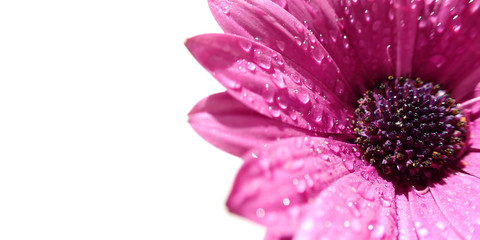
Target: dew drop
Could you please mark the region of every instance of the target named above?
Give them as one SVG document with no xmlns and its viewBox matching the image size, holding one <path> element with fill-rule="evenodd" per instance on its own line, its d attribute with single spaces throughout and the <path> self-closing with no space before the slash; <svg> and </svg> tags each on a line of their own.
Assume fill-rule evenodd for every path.
<svg viewBox="0 0 480 240">
<path fill-rule="evenodd" d="M 304 26 L 298 22 L 296 23 L 295 24 L 296 30 L 301 34 L 305 33 L 304 32 Z"/>
<path fill-rule="evenodd" d="M 350 202 L 348 202 L 347 205 L 349 210 L 352 215 L 358 218 L 359 217 L 361 217 L 361 214 L 356 203 Z"/>
<path fill-rule="evenodd" d="M 349 172 L 353 172 L 354 170 L 354 162 L 350 160 L 344 159 L 342 160 L 343 164 L 345 167 Z"/>
<path fill-rule="evenodd" d="M 297 192 L 300 193 L 304 193 L 306 190 L 307 189 L 307 185 L 306 185 L 305 181 L 301 180 L 297 180 L 297 184 L 296 185 L 294 181 L 294 185 L 295 187 Z"/>
<path fill-rule="evenodd" d="M 285 49 L 285 42 L 278 40 L 277 39 L 276 43 L 279 50 L 283 52 Z"/>
<path fill-rule="evenodd" d="M 365 20 L 368 22 L 370 22 L 371 18 L 371 16 L 369 12 L 367 11 L 369 10 L 365 10 Z"/>
<path fill-rule="evenodd" d="M 325 57 L 325 53 L 319 49 L 317 50 L 312 51 L 312 55 L 315 60 L 316 62 L 317 60 L 317 63 L 321 64 L 323 60 Z"/>
<path fill-rule="evenodd" d="M 418 194 L 423 195 L 429 192 L 429 187 L 427 187 L 429 186 L 425 187 L 422 189 L 420 189 L 414 188 L 414 191 Z"/>
<path fill-rule="evenodd" d="M 279 73 L 276 73 L 272 74 L 272 81 L 278 88 L 282 89 L 287 87 L 286 83 L 285 82 L 285 78 L 284 80 L 283 74 Z"/>
<path fill-rule="evenodd" d="M 385 226 L 380 224 L 381 225 L 376 225 L 374 228 L 374 230 L 372 234 L 372 237 L 375 239 L 383 239 L 385 236 L 386 230 Z"/>
<path fill-rule="evenodd" d="M 298 120 L 297 119 L 297 113 L 293 111 L 289 113 L 289 117 L 294 121 Z"/>
<path fill-rule="evenodd" d="M 224 77 L 226 78 L 221 78 L 222 80 L 222 84 L 228 88 L 232 89 L 233 90 L 237 90 L 241 88 L 241 84 L 240 83 L 236 81 L 231 79 L 232 78 Z"/>
<path fill-rule="evenodd" d="M 423 238 L 427 237 L 429 232 L 428 231 L 426 228 L 422 228 L 417 231 L 417 232 L 419 236 L 419 237 Z"/>
<path fill-rule="evenodd" d="M 289 206 L 290 204 L 290 199 L 288 198 L 284 198 L 283 201 L 282 200 L 284 206 Z"/>
<path fill-rule="evenodd" d="M 271 68 L 271 61 L 272 61 L 271 57 L 265 54 L 259 49 L 255 49 L 254 52 L 253 61 L 261 67 L 267 70 Z"/>
<path fill-rule="evenodd" d="M 274 94 L 274 89 L 267 83 L 264 88 L 262 94 L 263 97 L 266 102 L 271 103 L 273 102 Z"/>
<path fill-rule="evenodd" d="M 278 96 L 276 100 L 277 100 L 277 102 L 278 106 L 282 109 L 286 109 L 288 105 L 288 102 L 286 98 L 284 97 Z"/>
<path fill-rule="evenodd" d="M 391 205 L 390 201 L 388 201 L 382 198 L 381 202 L 382 200 L 382 206 L 386 207 L 390 207 Z"/>
<path fill-rule="evenodd" d="M 245 41 L 239 41 L 239 44 L 242 49 L 246 52 L 250 52 L 250 51 L 252 47 L 252 43 L 248 41 L 244 40 Z"/>
<path fill-rule="evenodd" d="M 337 144 L 329 144 L 328 146 L 330 150 L 331 150 L 335 153 L 339 153 L 340 151 L 340 146 Z"/>
<path fill-rule="evenodd" d="M 269 106 L 269 108 L 268 108 L 272 116 L 276 118 L 280 116 L 281 114 L 281 113 L 280 109 L 275 106 Z"/>
<path fill-rule="evenodd" d="M 259 218 L 263 218 L 265 215 L 265 210 L 262 208 L 257 208 L 256 212 L 256 216 Z"/>
<path fill-rule="evenodd" d="M 292 161 L 288 161 L 284 163 L 283 168 L 284 169 L 290 171 L 297 171 L 303 168 L 304 166 L 304 161 L 303 159 L 299 159 L 299 160 Z"/>
<path fill-rule="evenodd" d="M 338 79 L 337 78 L 336 83 L 335 90 L 336 94 L 343 94 L 345 89 L 345 84 L 341 81 Z"/>
<path fill-rule="evenodd" d="M 299 101 L 304 104 L 306 104 L 310 101 L 310 97 L 307 91 L 306 91 L 302 89 L 298 89 L 297 93 L 296 91 L 296 96 Z"/>
<path fill-rule="evenodd" d="M 438 68 L 441 68 L 446 61 L 446 58 L 444 56 L 440 55 L 436 55 L 430 58 L 430 59 L 433 64 Z"/>
<path fill-rule="evenodd" d="M 251 71 L 252 72 L 254 72 L 256 68 L 255 64 L 251 62 L 248 62 L 247 65 L 247 69 Z"/>
</svg>

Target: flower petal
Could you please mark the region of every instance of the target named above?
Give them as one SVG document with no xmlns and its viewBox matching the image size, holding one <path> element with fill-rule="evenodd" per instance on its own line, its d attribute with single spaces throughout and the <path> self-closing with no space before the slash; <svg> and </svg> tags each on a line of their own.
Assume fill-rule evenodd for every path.
<svg viewBox="0 0 480 240">
<path fill-rule="evenodd" d="M 468 173 L 469 174 L 477 177 L 480 178 L 480 153 L 478 152 L 468 152 L 462 159 L 460 163 L 461 165 L 462 170 Z"/>
<path fill-rule="evenodd" d="M 480 119 L 478 119 L 475 121 L 470 123 L 469 126 L 470 136 L 469 140 L 470 148 L 480 150 Z"/>
<path fill-rule="evenodd" d="M 287 0 L 287 6 L 286 10 L 301 22 L 309 29 L 327 51 L 339 68 L 342 74 L 349 83 L 349 85 L 356 88 L 358 92 L 363 93 L 366 89 L 366 80 L 373 80 L 368 78 L 366 73 L 360 60 L 356 53 L 352 50 L 348 39 L 343 37 L 346 35 L 337 22 L 338 17 L 332 9 L 330 5 L 327 1 L 319 1 L 291 0 Z"/>
<path fill-rule="evenodd" d="M 460 172 L 451 173 L 451 174 L 443 179 L 444 182 L 435 185 L 430 189 L 434 198 L 440 209 L 445 216 L 453 225 L 456 230 L 466 239 L 480 239 L 480 211 L 476 210 L 480 208 L 480 179 Z"/>
<path fill-rule="evenodd" d="M 369 166 L 365 169 L 346 176 L 338 180 L 332 184 L 315 199 L 302 221 L 301 226 L 293 239 L 393 239 L 397 237 L 397 224 L 394 199 L 394 188 L 393 184 L 379 177 L 374 167 Z"/>
<path fill-rule="evenodd" d="M 405 76 L 411 72 L 417 21 L 423 1 L 417 0 L 402 0 L 394 2 L 388 0 L 374 1 L 361 0 L 357 1 L 315 0 L 308 1 L 294 0 L 289 0 L 287 10 L 299 19 L 306 22 L 316 35 L 320 36 L 320 41 L 332 56 L 344 75 L 348 76 L 354 79 L 356 75 L 366 74 L 362 77 L 372 85 L 374 81 L 389 75 Z M 352 66 L 354 71 L 347 69 Z"/>
<path fill-rule="evenodd" d="M 442 213 L 434 199 L 431 192 L 421 193 L 422 194 L 416 193 L 413 189 L 409 191 L 408 197 L 410 202 L 410 207 L 412 212 L 412 216 L 417 235 L 421 239 L 461 239 L 460 235 L 456 231 L 452 225 L 448 220 Z"/>
<path fill-rule="evenodd" d="M 225 151 L 234 155 L 241 156 L 245 154 L 249 149 L 260 146 L 272 141 L 285 138 L 297 136 L 304 136 L 312 134 L 305 130 L 297 128 L 291 126 L 264 116 L 252 110 L 231 97 L 228 93 L 218 93 L 205 98 L 196 105 L 189 114 L 189 122 L 197 133 L 213 145 Z"/>
<path fill-rule="evenodd" d="M 480 31 L 478 27 L 480 16 L 480 1 L 458 0 L 460 1 L 426 1 L 426 5 L 421 16 L 419 23 L 414 60 L 414 65 L 413 76 L 420 77 L 428 81 L 433 81 L 441 84 L 452 92 L 452 96 L 458 99 L 461 99 L 473 90 L 480 79 L 471 77 L 472 73 L 478 76 L 478 69 L 480 66 Z"/>
<path fill-rule="evenodd" d="M 219 24 L 225 32 L 243 36 L 259 42 L 280 53 L 306 70 L 316 77 L 315 80 L 320 81 L 326 86 L 334 91 L 340 99 L 350 104 L 354 103 L 357 97 L 362 92 L 353 93 L 358 89 L 350 87 L 350 82 L 345 80 L 337 66 L 315 36 L 299 21 L 281 7 L 271 1 L 257 0 L 249 0 L 245 1 L 239 0 L 209 0 L 210 7 L 214 16 Z"/>
<path fill-rule="evenodd" d="M 409 193 L 397 192 L 396 197 L 396 201 L 395 199 L 397 209 L 398 229 L 399 233 L 398 240 L 409 240 L 418 239 L 415 230 L 414 222 L 413 222 L 411 213 L 410 204 L 407 195 Z"/>
<path fill-rule="evenodd" d="M 320 82 L 315 83 L 310 80 L 314 78 L 287 59 L 283 59 L 281 55 L 262 45 L 238 36 L 219 34 L 205 34 L 187 40 L 186 45 L 197 60 L 221 83 L 225 86 L 233 97 L 251 108 L 264 115 L 301 128 L 320 133 L 348 133 L 352 131 L 346 126 L 353 113 L 353 109 L 343 103 Z"/>
<path fill-rule="evenodd" d="M 471 93 L 467 96 L 466 96 L 464 101 L 461 101 L 459 105 L 467 116 L 470 122 L 474 122 L 480 119 L 480 84 L 477 84 L 477 85 Z M 478 75 L 475 77 L 480 79 L 480 67 L 478 70 L 477 68 Z"/>
<path fill-rule="evenodd" d="M 285 236 L 277 233 L 270 230 L 267 230 L 267 232 L 264 238 L 264 240 L 292 240 L 293 237 L 291 236 Z"/>
<path fill-rule="evenodd" d="M 245 155 L 245 162 L 238 174 L 232 191 L 227 203 L 228 208 L 235 213 L 267 226 L 269 230 L 283 236 L 292 234 L 297 225 L 305 206 L 309 199 L 325 188 L 332 182 L 358 168 L 363 163 L 358 159 L 359 153 L 354 145 L 323 138 L 313 137 L 283 139 L 269 144 L 265 147 L 254 150 L 249 154 Z"/>
</svg>

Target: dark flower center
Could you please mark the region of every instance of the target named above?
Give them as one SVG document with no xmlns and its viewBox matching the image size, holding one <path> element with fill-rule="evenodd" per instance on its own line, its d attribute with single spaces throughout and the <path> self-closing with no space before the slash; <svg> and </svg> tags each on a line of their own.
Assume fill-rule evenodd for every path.
<svg viewBox="0 0 480 240">
<path fill-rule="evenodd" d="M 416 184 L 424 183 L 439 172 L 442 168 L 456 164 L 459 156 L 463 151 L 467 135 L 467 123 L 466 119 L 453 99 L 438 85 L 426 83 L 419 79 L 397 78 L 390 76 L 373 90 L 366 91 L 358 101 L 358 107 L 355 111 L 355 126 L 356 142 L 360 147 L 363 153 L 363 159 L 369 162 L 384 174 L 405 182 Z"/>
</svg>

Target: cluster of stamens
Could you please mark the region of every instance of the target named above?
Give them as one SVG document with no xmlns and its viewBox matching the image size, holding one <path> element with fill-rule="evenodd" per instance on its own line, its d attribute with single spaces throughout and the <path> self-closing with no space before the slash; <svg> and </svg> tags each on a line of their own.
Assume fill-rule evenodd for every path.
<svg viewBox="0 0 480 240">
<path fill-rule="evenodd" d="M 451 97 L 437 85 L 430 83 L 424 83 L 421 79 L 397 78 L 390 76 L 372 91 L 366 91 L 358 101 L 359 106 L 355 111 L 355 126 L 356 142 L 360 147 L 363 153 L 363 159 L 369 162 L 386 175 L 409 182 L 423 182 L 435 174 L 444 166 L 450 166 L 457 163 L 458 156 L 464 148 L 467 134 L 467 124 L 465 116 Z"/>
</svg>

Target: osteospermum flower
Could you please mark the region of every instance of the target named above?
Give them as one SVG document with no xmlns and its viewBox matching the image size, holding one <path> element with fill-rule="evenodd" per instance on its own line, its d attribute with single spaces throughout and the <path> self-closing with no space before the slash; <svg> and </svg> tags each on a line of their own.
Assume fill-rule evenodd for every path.
<svg viewBox="0 0 480 240">
<path fill-rule="evenodd" d="M 228 91 L 203 99 L 190 113 L 190 123 L 199 134 L 214 145 L 245 160 L 239 172 L 227 204 L 231 211 L 266 226 L 268 239 L 480 239 L 480 170 L 479 139 L 480 57 L 480 1 L 476 0 L 262 0 L 209 0 L 210 8 L 226 34 L 207 34 L 187 39 L 186 45 L 193 55 Z"/>
</svg>

